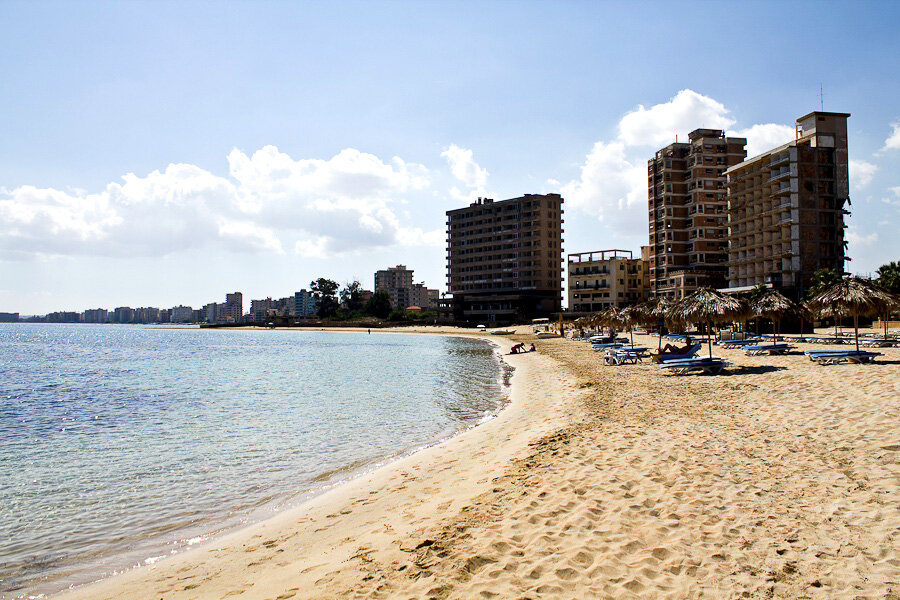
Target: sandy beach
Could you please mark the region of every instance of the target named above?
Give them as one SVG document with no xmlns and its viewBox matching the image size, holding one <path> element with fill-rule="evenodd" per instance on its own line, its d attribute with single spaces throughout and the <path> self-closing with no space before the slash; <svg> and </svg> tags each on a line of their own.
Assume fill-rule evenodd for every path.
<svg viewBox="0 0 900 600">
<path fill-rule="evenodd" d="M 585 342 L 523 335 L 497 339 L 507 347 L 515 341 L 534 342 L 539 352 L 504 357 L 515 369 L 510 406 L 488 423 L 334 489 L 297 508 L 196 549 L 57 596 L 67 600 L 82 599 L 501 598 L 900 598 L 900 348 L 886 348 L 876 364 L 820 366 L 801 355 L 747 357 L 739 350 L 715 349 L 734 363 L 726 375 L 670 377 L 650 362 L 609 368 Z M 656 338 L 635 336 L 635 343 L 656 347 Z M 432 326 L 430 333 L 454 333 Z"/>
</svg>

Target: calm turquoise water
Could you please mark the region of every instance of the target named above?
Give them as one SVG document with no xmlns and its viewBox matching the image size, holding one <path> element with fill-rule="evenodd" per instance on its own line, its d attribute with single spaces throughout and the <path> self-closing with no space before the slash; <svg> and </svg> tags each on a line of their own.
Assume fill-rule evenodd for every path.
<svg viewBox="0 0 900 600">
<path fill-rule="evenodd" d="M 491 345 L 475 340 L 434 336 L 329 332 L 179 330 L 103 325 L 1 324 L 0 337 L 0 598 L 58 590 L 175 551 L 236 525 L 265 517 L 361 470 L 458 432 L 495 413 L 506 399 L 502 365 Z"/>
</svg>

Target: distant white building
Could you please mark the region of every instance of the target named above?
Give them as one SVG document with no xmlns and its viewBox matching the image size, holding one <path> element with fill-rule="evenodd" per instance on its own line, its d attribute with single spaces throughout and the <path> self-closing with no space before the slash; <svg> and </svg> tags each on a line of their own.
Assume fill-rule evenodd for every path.
<svg viewBox="0 0 900 600">
<path fill-rule="evenodd" d="M 310 292 L 305 289 L 302 289 L 294 294 L 294 310 L 293 315 L 299 317 L 310 316 L 316 314 L 317 304 L 316 299 Z"/>
<path fill-rule="evenodd" d="M 170 312 L 170 322 L 175 323 L 185 323 L 193 321 L 193 309 L 189 306 L 178 306 L 172 308 Z"/>
</svg>

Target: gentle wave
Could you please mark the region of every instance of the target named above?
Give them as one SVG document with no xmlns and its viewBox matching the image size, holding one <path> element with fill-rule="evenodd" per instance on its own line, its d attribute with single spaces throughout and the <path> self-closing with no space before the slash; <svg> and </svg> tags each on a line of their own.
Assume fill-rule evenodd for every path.
<svg viewBox="0 0 900 600">
<path fill-rule="evenodd" d="M 58 590 L 179 550 L 238 525 L 266 517 L 354 474 L 459 432 L 496 413 L 506 400 L 508 371 L 492 347 L 482 341 L 450 337 L 365 333 L 150 329 L 121 326 L 28 325 L 0 325 L 0 535 L 0 598 Z"/>
</svg>

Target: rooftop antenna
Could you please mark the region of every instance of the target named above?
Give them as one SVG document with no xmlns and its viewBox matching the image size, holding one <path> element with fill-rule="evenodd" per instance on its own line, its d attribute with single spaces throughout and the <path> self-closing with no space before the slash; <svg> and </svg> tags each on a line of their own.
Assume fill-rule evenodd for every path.
<svg viewBox="0 0 900 600">
<path fill-rule="evenodd" d="M 820 82 L 820 108 L 823 113 L 824 111 L 824 97 L 822 85 Z"/>
</svg>

